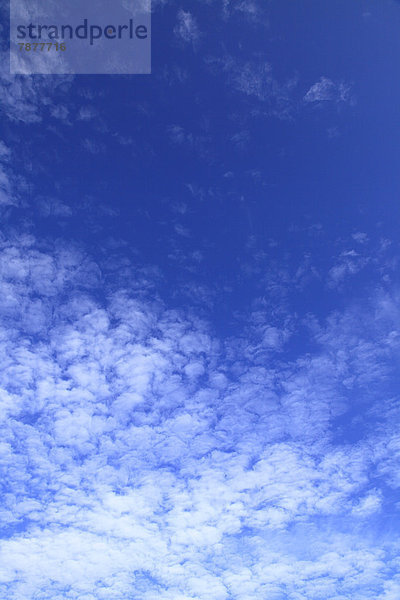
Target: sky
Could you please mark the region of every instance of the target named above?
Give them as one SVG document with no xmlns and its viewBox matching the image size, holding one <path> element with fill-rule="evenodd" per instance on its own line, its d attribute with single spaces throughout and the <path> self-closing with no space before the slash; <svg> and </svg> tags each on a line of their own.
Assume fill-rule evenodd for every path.
<svg viewBox="0 0 400 600">
<path fill-rule="evenodd" d="M 152 19 L 152 75 L 10 75 L 8 71 L 8 7 L 2 3 L 0 131 L 0 597 L 15 600 L 396 600 L 400 599 L 400 424 L 399 383 L 400 351 L 399 210 L 400 2 L 393 0 L 206 0 L 154 0 Z"/>
</svg>

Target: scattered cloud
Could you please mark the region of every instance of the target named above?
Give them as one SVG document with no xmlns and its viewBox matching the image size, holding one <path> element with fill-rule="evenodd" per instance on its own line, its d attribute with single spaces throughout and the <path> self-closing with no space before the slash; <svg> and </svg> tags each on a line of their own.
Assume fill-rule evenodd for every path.
<svg viewBox="0 0 400 600">
<path fill-rule="evenodd" d="M 63 122 L 68 124 L 69 122 L 69 111 L 67 107 L 63 105 L 57 105 L 52 107 L 50 112 L 52 117 Z"/>
<path fill-rule="evenodd" d="M 97 110 L 93 106 L 87 105 L 81 107 L 78 114 L 78 119 L 84 121 L 89 121 L 95 118 L 98 114 Z"/>
<path fill-rule="evenodd" d="M 57 104 L 56 96 L 58 92 L 66 91 L 66 87 L 70 85 L 73 79 L 73 76 L 56 76 L 26 75 L 11 75 L 8 71 L 9 59 L 3 52 L 2 59 L 2 67 L 0 73 L 0 79 L 2 87 L 2 92 L 0 102 L 0 106 L 3 113 L 6 117 L 12 121 L 28 124 L 37 123 L 41 121 L 46 110 L 52 111 L 56 110 Z"/>
<path fill-rule="evenodd" d="M 55 199 L 48 198 L 44 198 L 39 201 L 38 205 L 40 212 L 43 217 L 67 217 L 72 216 L 73 212 L 71 208 L 59 200 Z"/>
<path fill-rule="evenodd" d="M 86 138 L 82 141 L 82 145 L 85 150 L 92 154 L 97 154 L 105 152 L 106 147 L 103 143 L 97 140 L 90 138 Z"/>
<path fill-rule="evenodd" d="M 110 291 L 106 304 L 98 302 L 96 290 L 104 287 L 102 269 L 80 250 L 60 245 L 41 251 L 33 237 L 22 237 L 12 244 L 3 240 L 0 257 L 1 303 L 0 351 L 5 368 L 0 375 L 2 480 L 7 486 L 0 513 L 3 526 L 0 590 L 4 597 L 20 600 L 40 594 L 70 598 L 140 597 L 214 599 L 296 596 L 316 600 L 339 592 L 356 599 L 383 598 L 388 589 L 387 568 L 396 550 L 383 540 L 359 532 L 361 522 L 366 533 L 379 516 L 385 488 L 379 488 L 375 463 L 383 480 L 390 478 L 396 445 L 387 441 L 387 431 L 371 432 L 360 424 L 361 443 L 350 445 L 335 438 L 333 424 L 355 406 L 354 385 L 362 386 L 363 404 L 374 407 L 373 381 L 380 381 L 399 349 L 390 335 L 400 317 L 380 301 L 381 317 L 374 306 L 354 323 L 351 314 L 335 315 L 312 334 L 318 346 L 313 353 L 288 360 L 282 352 L 293 334 L 293 328 L 273 321 L 267 309 L 253 312 L 241 338 L 217 339 L 207 324 L 178 310 L 170 310 L 156 299 L 120 289 Z"/>
<path fill-rule="evenodd" d="M 307 103 L 316 103 L 333 102 L 339 104 L 341 103 L 354 104 L 354 97 L 352 94 L 352 89 L 350 85 L 342 82 L 335 82 L 328 78 L 323 76 L 319 81 L 312 85 L 305 95 L 303 100 Z"/>
<path fill-rule="evenodd" d="M 336 265 L 329 270 L 327 285 L 332 288 L 339 287 L 346 279 L 359 273 L 370 261 L 370 257 L 361 255 L 354 250 L 350 250 L 342 252 Z"/>
<path fill-rule="evenodd" d="M 250 61 L 243 61 L 228 55 L 223 58 L 207 58 L 207 64 L 217 75 L 222 71 L 225 75 L 228 85 L 234 90 L 243 94 L 249 98 L 263 104 L 265 113 L 271 116 L 275 116 L 279 118 L 291 118 L 293 114 L 295 103 L 293 93 L 297 85 L 297 76 L 280 83 L 273 75 L 272 66 L 264 60 L 255 59 Z"/>
<path fill-rule="evenodd" d="M 216 216 L 216 238 L 227 224 L 222 184 L 240 189 L 245 178 L 260 186 L 269 175 L 250 152 L 249 164 L 237 164 L 224 155 L 204 177 L 195 170 L 165 194 L 159 218 L 170 225 L 163 259 L 173 261 L 177 272 L 197 273 L 172 286 L 161 269 L 133 262 L 130 241 L 104 237 L 97 258 L 71 240 L 49 240 L 56 219 L 66 228 L 68 218 L 87 211 L 109 221 L 128 212 L 123 204 L 108 205 L 93 195 L 70 207 L 62 194 L 35 195 L 34 211 L 46 235 L 33 236 L 31 223 L 17 231 L 11 226 L 0 234 L 0 475 L 2 490 L 0 506 L 0 597 L 9 599 L 118 600 L 284 600 L 397 600 L 400 593 L 398 505 L 400 455 L 398 377 L 400 353 L 400 293 L 387 274 L 396 271 L 394 243 L 383 237 L 376 252 L 370 243 L 373 234 L 355 230 L 331 259 L 326 250 L 329 227 L 312 216 L 303 229 L 298 223 L 286 234 L 260 226 L 241 231 L 245 258 L 234 262 L 235 246 L 226 247 L 234 277 L 224 279 L 224 269 L 216 271 L 221 281 L 201 276 L 225 256 L 215 242 L 201 239 L 198 221 Z M 227 55 L 205 61 L 238 101 L 251 109 L 227 131 L 226 142 L 241 149 L 250 146 L 252 133 L 246 114 L 292 119 L 300 106 L 353 104 L 352 86 L 323 77 L 299 97 L 297 77 L 281 82 L 260 54 L 249 59 Z M 15 125 L 32 125 L 30 132 L 49 115 L 52 128 L 72 122 L 87 130 L 98 113 L 93 100 L 110 92 L 80 87 L 74 103 L 66 104 L 65 91 L 71 79 L 58 77 L 12 77 L 3 72 L 2 113 Z M 206 156 L 212 143 L 208 120 L 179 123 L 179 111 L 169 111 L 167 123 L 155 128 L 165 133 L 178 155 L 190 148 Z M 106 133 L 114 148 L 139 146 L 143 115 L 150 115 L 143 102 L 137 129 L 119 132 L 102 121 L 100 130 L 79 135 L 80 148 L 94 155 L 105 152 Z M 10 167 L 15 151 L 0 140 L 0 204 L 5 208 L 19 205 L 18 180 Z M 220 5 L 226 17 L 266 23 L 261 6 L 253 0 L 224 0 Z M 203 35 L 192 12 L 179 10 L 174 32 L 179 43 L 196 47 Z M 247 276 L 255 278 L 262 293 L 248 308 L 233 313 L 229 304 L 238 289 L 245 290 L 236 305 L 247 305 Z M 379 273 L 379 283 L 357 288 L 363 300 L 350 300 L 336 292 L 349 289 L 369 268 Z M 190 69 L 168 66 L 163 81 L 188 84 Z M 308 250 L 303 252 L 289 240 L 299 231 Z M 317 307 L 323 294 L 330 294 L 329 309 Z M 332 139 L 339 131 L 327 122 L 324 129 Z M 243 287 L 230 287 L 235 276 L 244 281 Z M 318 243 L 326 249 L 318 261 Z M 217 313 L 214 326 L 205 318 Z M 289 252 L 299 253 L 289 265 Z M 153 198 L 145 210 L 154 211 Z M 100 229 L 99 220 L 87 226 Z M 226 329 L 224 318 L 234 323 Z"/>
<path fill-rule="evenodd" d="M 174 227 L 175 230 L 178 235 L 184 237 L 190 237 L 190 230 L 186 227 L 185 227 L 181 224 L 177 223 Z"/>
<path fill-rule="evenodd" d="M 174 32 L 177 38 L 186 43 L 194 45 L 198 42 L 200 38 L 200 34 L 196 19 L 189 11 L 185 11 L 181 9 L 178 13 L 177 18 L 177 23 L 175 27 Z"/>
<path fill-rule="evenodd" d="M 357 242 L 361 244 L 364 244 L 368 242 L 368 235 L 364 232 L 357 232 L 353 234 L 352 233 L 352 238 Z"/>
<path fill-rule="evenodd" d="M 16 205 L 18 202 L 15 193 L 15 178 L 10 167 L 11 152 L 7 145 L 4 142 L 0 141 L 0 207 Z"/>
<path fill-rule="evenodd" d="M 236 16 L 235 17 L 243 18 L 243 17 L 249 21 L 257 24 L 268 25 L 268 20 L 265 15 L 265 7 L 261 4 L 254 0 L 223 0 L 223 14 L 225 18 Z"/>
</svg>

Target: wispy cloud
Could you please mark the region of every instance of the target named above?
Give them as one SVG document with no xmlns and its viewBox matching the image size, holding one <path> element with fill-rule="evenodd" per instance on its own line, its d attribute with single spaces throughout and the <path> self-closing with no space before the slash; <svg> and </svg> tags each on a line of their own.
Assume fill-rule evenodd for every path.
<svg viewBox="0 0 400 600">
<path fill-rule="evenodd" d="M 3 52 L 2 57 L 2 67 L 0 73 L 0 78 L 2 89 L 0 104 L 3 112 L 7 118 L 13 121 L 27 124 L 41 122 L 43 115 L 47 110 L 56 110 L 57 104 L 55 97 L 58 91 L 63 90 L 65 94 L 65 88 L 73 81 L 73 76 L 52 76 L 52 77 L 36 75 L 12 75 L 7 71 L 9 62 L 8 57 Z"/>
<path fill-rule="evenodd" d="M 255 59 L 246 61 L 228 55 L 223 58 L 207 58 L 206 61 L 209 67 L 216 73 L 220 72 L 224 73 L 228 84 L 232 89 L 243 94 L 248 97 L 263 104 L 265 113 L 274 116 L 281 118 L 290 118 L 293 114 L 295 104 L 293 93 L 297 85 L 297 78 L 295 77 L 282 82 L 278 81 L 273 74 L 272 66 L 264 60 Z"/>
<path fill-rule="evenodd" d="M 200 37 L 200 32 L 195 17 L 189 11 L 185 11 L 181 9 L 178 13 L 177 18 L 177 23 L 174 29 L 174 32 L 178 39 L 179 39 L 185 43 L 189 43 L 195 45 L 199 41 Z"/>
</svg>

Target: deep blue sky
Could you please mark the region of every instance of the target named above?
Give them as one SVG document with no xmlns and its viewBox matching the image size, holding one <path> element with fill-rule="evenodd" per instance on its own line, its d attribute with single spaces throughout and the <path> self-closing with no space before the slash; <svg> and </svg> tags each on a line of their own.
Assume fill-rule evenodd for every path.
<svg viewBox="0 0 400 600">
<path fill-rule="evenodd" d="M 261 291 L 259 278 L 243 274 L 243 264 L 264 252 L 266 260 L 285 257 L 294 270 L 306 252 L 325 269 L 334 254 L 333 244 L 361 230 L 376 242 L 382 236 L 396 237 L 398 222 L 393 218 L 398 193 L 397 142 L 393 129 L 397 119 L 399 84 L 395 75 L 399 50 L 399 7 L 395 2 L 353 3 L 335 1 L 325 6 L 318 2 L 273 2 L 257 9 L 255 17 L 246 17 L 246 10 L 229 9 L 224 19 L 217 4 L 180 7 L 172 3 L 155 10 L 153 18 L 153 75 L 149 77 L 78 77 L 67 83 L 60 77 L 33 80 L 43 104 L 38 107 L 44 118 L 28 127 L 23 122 L 3 122 L 5 137 L 18 145 L 18 171 L 30 180 L 32 218 L 43 236 L 58 234 L 91 246 L 95 253 L 105 249 L 112 237 L 126 242 L 130 251 L 139 252 L 142 263 L 159 266 L 167 277 L 165 293 L 190 280 L 221 292 L 221 283 L 232 289 L 232 307 L 243 310 Z M 73 209 L 72 219 L 45 219 L 37 210 L 37 196 L 55 199 Z M 331 82 L 327 100 L 304 102 L 306 94 L 322 77 Z M 176 22 L 179 9 L 192 14 L 194 30 L 179 38 Z M 319 236 L 304 235 L 306 228 L 319 226 Z M 190 259 L 192 252 L 201 252 L 202 261 Z M 57 107 L 62 118 L 51 117 Z M 15 211 L 14 217 L 19 223 L 22 214 Z M 80 110 L 89 118 L 79 120 Z M 346 98 L 340 100 L 340 85 Z M 279 242 L 274 251 L 271 239 Z"/>
<path fill-rule="evenodd" d="M 154 3 L 152 27 L 152 76 L 12 76 L 7 73 L 7 51 L 2 74 L 0 147 L 1 299 L 0 464 L 2 468 L 0 592 L 8 599 L 151 600 L 398 600 L 400 594 L 398 526 L 399 494 L 399 211 L 400 1 L 241 0 L 174 2 Z"/>
</svg>

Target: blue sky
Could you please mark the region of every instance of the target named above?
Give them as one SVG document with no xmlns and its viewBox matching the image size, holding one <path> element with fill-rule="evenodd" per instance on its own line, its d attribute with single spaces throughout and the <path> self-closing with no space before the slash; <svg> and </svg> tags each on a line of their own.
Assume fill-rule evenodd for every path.
<svg viewBox="0 0 400 600">
<path fill-rule="evenodd" d="M 400 1 L 222 0 L 154 1 L 152 30 L 153 74 L 149 76 L 11 76 L 7 71 L 7 12 L 3 11 L 0 155 L 0 350 L 2 367 L 0 377 L 0 597 L 12 600 L 394 600 L 400 599 L 399 488 L 399 369 L 400 345 L 398 110 L 400 103 Z"/>
</svg>

